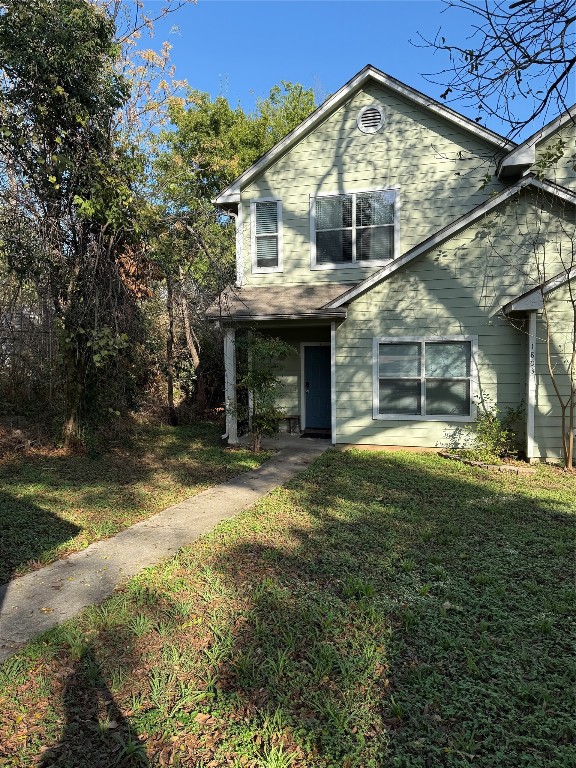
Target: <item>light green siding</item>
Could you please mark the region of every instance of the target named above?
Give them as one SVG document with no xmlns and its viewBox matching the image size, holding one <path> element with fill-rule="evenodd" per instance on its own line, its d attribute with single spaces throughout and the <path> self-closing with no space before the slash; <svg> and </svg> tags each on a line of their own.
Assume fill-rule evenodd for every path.
<svg viewBox="0 0 576 768">
<path fill-rule="evenodd" d="M 560 130 L 546 140 L 537 145 L 536 150 L 537 168 L 542 162 L 546 163 L 544 173 L 546 177 L 576 192 L 576 124 L 570 122 Z M 548 157 L 558 149 L 559 141 L 562 142 L 562 156 L 551 165 L 547 165 L 546 154 Z"/>
<path fill-rule="evenodd" d="M 540 265 L 544 260 L 552 275 L 559 271 L 553 244 L 559 239 L 560 219 L 539 209 L 533 196 L 522 195 L 490 217 L 397 272 L 350 304 L 347 319 L 336 333 L 336 356 L 337 442 L 428 447 L 446 446 L 463 424 L 458 422 L 441 421 L 383 420 L 373 418 L 373 339 L 379 337 L 417 336 L 422 337 L 478 336 L 478 389 L 489 395 L 501 408 L 517 406 L 526 396 L 527 368 L 527 330 L 521 320 L 511 322 L 501 315 L 501 307 L 535 284 L 537 274 L 536 261 L 530 247 L 534 242 L 519 224 L 524 221 L 541 222 L 537 254 Z"/>
<path fill-rule="evenodd" d="M 559 400 L 554 388 L 547 361 L 549 348 L 553 374 L 562 399 L 567 402 L 570 391 L 570 379 L 568 374 L 571 356 L 574 348 L 574 313 L 568 288 L 564 286 L 546 296 L 546 313 L 539 313 L 537 324 L 536 365 L 536 378 L 535 441 L 535 456 L 551 460 L 560 460 L 562 456 L 562 421 Z M 547 329 L 548 325 L 550 329 L 549 335 Z"/>
<path fill-rule="evenodd" d="M 376 268 L 338 268 L 311 270 L 310 227 L 310 199 L 319 194 L 397 188 L 400 241 L 399 253 L 403 253 L 445 225 L 474 208 L 503 185 L 493 178 L 487 186 L 482 187 L 484 176 L 494 171 L 496 157 L 494 147 L 375 84 L 359 92 L 243 190 L 241 195 L 244 271 L 246 285 L 257 285 L 329 281 L 348 283 L 359 282 Z M 252 274 L 250 201 L 261 198 L 276 198 L 282 200 L 284 273 Z M 373 135 L 360 132 L 355 121 L 361 106 L 379 103 L 384 109 L 386 123 L 384 129 Z"/>
</svg>

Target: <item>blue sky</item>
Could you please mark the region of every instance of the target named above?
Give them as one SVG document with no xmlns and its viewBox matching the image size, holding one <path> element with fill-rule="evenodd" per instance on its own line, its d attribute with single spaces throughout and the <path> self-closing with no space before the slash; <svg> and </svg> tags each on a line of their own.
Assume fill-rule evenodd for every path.
<svg viewBox="0 0 576 768">
<path fill-rule="evenodd" d="M 453 11 L 441 13 L 445 6 L 437 0 L 249 0 L 200 0 L 184 8 L 157 25 L 153 48 L 167 38 L 173 46 L 172 55 L 177 77 L 185 78 L 193 88 L 209 92 L 213 97 L 223 93 L 234 106 L 239 101 L 245 109 L 252 109 L 256 96 L 266 96 L 273 85 L 285 80 L 313 87 L 322 99 L 334 92 L 368 63 L 437 99 L 443 89 L 426 80 L 423 73 L 434 73 L 446 66 L 446 58 L 426 47 L 416 47 L 420 35 L 433 38 L 441 26 L 445 38 L 463 41 L 470 32 L 466 16 Z M 160 6 L 160 0 L 147 0 L 146 7 L 150 13 Z M 496 120 L 487 124 L 496 131 L 505 130 Z M 150 48 L 150 40 L 142 40 L 142 45 Z M 475 118 L 477 114 L 467 111 L 468 117 Z M 455 108 L 467 112 L 457 104 L 451 104 Z"/>
</svg>

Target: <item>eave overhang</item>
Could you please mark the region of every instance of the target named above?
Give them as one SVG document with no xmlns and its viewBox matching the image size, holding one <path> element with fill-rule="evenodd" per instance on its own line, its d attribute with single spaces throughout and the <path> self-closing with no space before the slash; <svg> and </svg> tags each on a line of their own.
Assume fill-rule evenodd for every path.
<svg viewBox="0 0 576 768">
<path fill-rule="evenodd" d="M 544 283 L 522 294 L 515 299 L 503 306 L 502 311 L 504 315 L 517 314 L 524 314 L 529 312 L 543 310 L 544 304 L 545 296 L 551 292 L 573 280 L 576 279 L 576 267 L 574 267 L 560 273 Z"/>
<path fill-rule="evenodd" d="M 497 176 L 501 179 L 510 179 L 517 178 L 528 171 L 536 161 L 536 147 L 570 122 L 576 122 L 576 105 L 573 106 L 543 127 L 539 129 L 501 159 L 497 167 Z"/>
<path fill-rule="evenodd" d="M 302 323 L 322 321 L 332 322 L 337 320 L 342 321 L 346 319 L 347 313 L 346 308 L 332 310 L 317 310 L 305 312 L 293 313 L 263 314 L 223 314 L 219 316 L 211 315 L 208 319 L 216 320 L 225 324 L 245 324 L 279 322 L 298 322 Z"/>
</svg>

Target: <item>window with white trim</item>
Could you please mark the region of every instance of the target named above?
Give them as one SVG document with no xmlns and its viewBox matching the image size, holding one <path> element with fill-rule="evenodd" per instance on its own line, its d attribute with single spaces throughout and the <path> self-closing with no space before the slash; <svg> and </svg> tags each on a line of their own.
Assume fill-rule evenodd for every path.
<svg viewBox="0 0 576 768">
<path fill-rule="evenodd" d="M 387 419 L 470 420 L 475 416 L 474 396 L 475 342 L 473 338 L 456 337 L 437 339 L 422 339 L 406 337 L 399 339 L 376 339 L 374 346 L 375 383 L 374 388 L 374 417 Z"/>
<path fill-rule="evenodd" d="M 277 200 L 267 199 L 252 202 L 252 237 L 253 271 L 261 272 L 282 271 L 282 246 L 281 229 L 282 225 L 281 202 Z"/>
<path fill-rule="evenodd" d="M 313 254 L 313 266 L 359 266 L 365 263 L 381 263 L 393 260 L 395 253 L 396 205 L 396 191 L 388 189 L 383 190 L 316 197 L 311 202 Z"/>
</svg>

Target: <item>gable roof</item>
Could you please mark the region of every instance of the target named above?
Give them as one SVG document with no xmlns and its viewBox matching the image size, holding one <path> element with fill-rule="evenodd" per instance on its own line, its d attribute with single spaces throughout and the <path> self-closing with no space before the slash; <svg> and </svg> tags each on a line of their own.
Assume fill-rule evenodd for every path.
<svg viewBox="0 0 576 768">
<path fill-rule="evenodd" d="M 506 314 L 513 312 L 522 312 L 538 310 L 543 308 L 544 304 L 544 296 L 562 286 L 576 279 L 576 267 L 571 267 L 558 274 L 544 283 L 522 294 L 505 305 L 501 310 Z"/>
<path fill-rule="evenodd" d="M 576 194 L 566 188 L 546 180 L 540 180 L 531 174 L 523 177 L 518 181 L 495 196 L 449 224 L 407 252 L 350 289 L 343 293 L 324 308 L 328 309 L 337 308 L 342 306 L 373 287 L 412 261 L 460 232 L 526 187 L 530 186 L 545 192 L 576 206 Z"/>
<path fill-rule="evenodd" d="M 546 125 L 539 129 L 520 144 L 512 149 L 499 163 L 497 169 L 498 178 L 506 178 L 519 175 L 531 167 L 536 159 L 536 146 L 547 139 L 556 132 L 570 122 L 576 123 L 576 104 Z"/>
<path fill-rule="evenodd" d="M 427 110 L 484 140 L 496 148 L 507 151 L 511 150 L 515 147 L 515 143 L 465 117 L 446 106 L 377 69 L 371 65 L 367 65 L 356 75 L 320 106 L 298 126 L 259 159 L 213 200 L 214 204 L 237 203 L 240 198 L 240 189 L 271 165 L 274 161 L 310 132 L 370 81 L 376 82 L 403 98 Z"/>
</svg>

